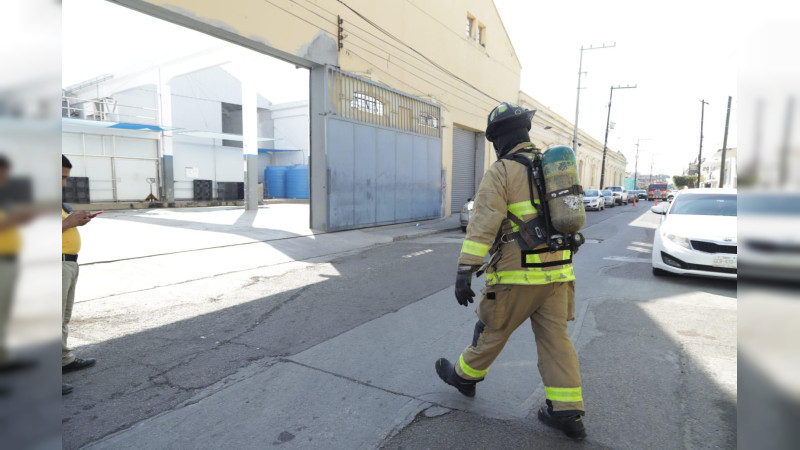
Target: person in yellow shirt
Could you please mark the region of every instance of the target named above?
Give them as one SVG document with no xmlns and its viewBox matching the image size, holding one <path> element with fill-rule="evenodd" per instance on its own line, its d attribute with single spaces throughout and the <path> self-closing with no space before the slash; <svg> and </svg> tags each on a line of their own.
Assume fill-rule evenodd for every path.
<svg viewBox="0 0 800 450">
<path fill-rule="evenodd" d="M 71 317 L 74 301 L 75 289 L 79 272 L 78 259 L 81 243 L 80 236 L 77 227 L 86 225 L 93 218 L 89 211 L 74 211 L 64 202 L 62 208 L 62 373 L 70 372 L 87 368 L 95 365 L 95 359 L 84 359 L 76 357 L 67 344 L 68 334 L 68 325 Z M 72 165 L 68 158 L 62 155 L 62 186 L 66 186 L 66 182 L 70 175 Z M 72 390 L 71 386 L 62 383 L 62 394 L 67 393 Z"/>
<path fill-rule="evenodd" d="M 6 373 L 33 365 L 33 361 L 22 360 L 12 357 L 7 347 L 7 332 L 11 314 L 13 297 L 19 272 L 18 257 L 22 243 L 18 227 L 29 222 L 35 216 L 30 210 L 13 210 L 9 202 L 15 199 L 9 198 L 7 190 L 11 165 L 10 161 L 4 156 L 0 154 L 0 373 Z"/>
</svg>

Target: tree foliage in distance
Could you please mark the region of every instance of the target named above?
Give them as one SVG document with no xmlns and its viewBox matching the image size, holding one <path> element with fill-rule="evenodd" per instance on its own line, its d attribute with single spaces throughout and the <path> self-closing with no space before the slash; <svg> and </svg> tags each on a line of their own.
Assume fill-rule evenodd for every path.
<svg viewBox="0 0 800 450">
<path fill-rule="evenodd" d="M 694 187 L 697 182 L 697 175 L 689 175 L 685 176 L 681 175 L 676 175 L 672 177 L 676 188 L 680 189 L 685 186 Z"/>
</svg>

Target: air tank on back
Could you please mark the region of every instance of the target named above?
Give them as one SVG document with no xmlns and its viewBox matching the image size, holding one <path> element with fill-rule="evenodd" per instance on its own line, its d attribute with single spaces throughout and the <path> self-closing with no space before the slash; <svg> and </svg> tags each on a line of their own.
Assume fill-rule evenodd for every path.
<svg viewBox="0 0 800 450">
<path fill-rule="evenodd" d="M 586 217 L 579 180 L 575 155 L 572 149 L 567 146 L 556 146 L 545 151 L 542 157 L 542 167 L 544 175 L 547 202 L 553 227 L 562 234 L 571 234 L 580 230 L 586 224 Z"/>
</svg>

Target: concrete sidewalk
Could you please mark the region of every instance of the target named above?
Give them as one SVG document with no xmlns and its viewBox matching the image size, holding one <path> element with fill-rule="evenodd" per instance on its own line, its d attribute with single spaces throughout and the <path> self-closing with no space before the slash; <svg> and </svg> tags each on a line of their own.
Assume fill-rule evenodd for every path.
<svg viewBox="0 0 800 450">
<path fill-rule="evenodd" d="M 241 207 L 160 209 L 106 212 L 80 230 L 83 243 L 80 255 L 81 279 L 75 300 L 79 302 L 203 279 L 220 275 L 302 261 L 307 261 L 405 239 L 459 229 L 457 214 L 444 219 L 332 233 L 315 231 L 308 227 L 308 204 L 279 204 L 260 207 L 257 211 L 246 211 Z M 120 273 L 137 275 L 120 277 Z"/>
</svg>

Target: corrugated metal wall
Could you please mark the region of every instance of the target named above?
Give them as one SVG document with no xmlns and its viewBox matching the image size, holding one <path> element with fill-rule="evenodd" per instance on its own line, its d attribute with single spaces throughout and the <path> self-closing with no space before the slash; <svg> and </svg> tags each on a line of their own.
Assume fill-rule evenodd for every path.
<svg viewBox="0 0 800 450">
<path fill-rule="evenodd" d="M 451 212 L 459 212 L 469 198 L 473 198 L 477 188 L 475 183 L 476 177 L 475 169 L 476 153 L 476 133 L 456 127 L 453 128 L 453 151 L 451 208 Z"/>
<path fill-rule="evenodd" d="M 328 194 L 328 230 L 333 231 L 437 218 L 441 217 L 441 188 L 442 151 L 439 125 L 440 111 L 438 106 L 329 67 L 328 96 L 328 111 L 326 127 Z"/>
</svg>

